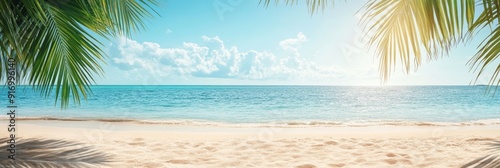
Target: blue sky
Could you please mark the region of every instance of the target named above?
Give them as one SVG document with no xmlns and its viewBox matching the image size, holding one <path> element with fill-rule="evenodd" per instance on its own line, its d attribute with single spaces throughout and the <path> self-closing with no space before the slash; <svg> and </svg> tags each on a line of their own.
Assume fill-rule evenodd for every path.
<svg viewBox="0 0 500 168">
<path fill-rule="evenodd" d="M 303 2 L 293 6 L 280 5 L 266 8 L 259 4 L 259 0 L 198 0 L 194 1 L 170 0 L 162 3 L 157 11 L 161 16 L 148 20 L 145 29 L 128 38 L 123 37 L 106 42 L 109 57 L 104 65 L 105 75 L 96 79 L 96 83 L 101 85 L 120 84 L 148 85 L 191 84 L 201 85 L 206 84 L 226 84 L 265 85 L 272 84 L 287 85 L 291 84 L 312 85 L 380 85 L 378 61 L 373 53 L 364 48 L 363 32 L 358 24 L 360 14 L 355 14 L 366 1 L 337 2 L 335 6 L 311 16 Z M 407 75 L 400 69 L 395 70 L 387 85 L 468 85 L 475 77 L 466 65 L 467 61 L 473 56 L 480 41 L 476 40 L 464 45 L 460 45 L 452 50 L 449 57 L 444 57 L 436 61 L 425 62 L 418 70 Z M 487 83 L 488 77 L 479 79 L 479 83 Z"/>
</svg>

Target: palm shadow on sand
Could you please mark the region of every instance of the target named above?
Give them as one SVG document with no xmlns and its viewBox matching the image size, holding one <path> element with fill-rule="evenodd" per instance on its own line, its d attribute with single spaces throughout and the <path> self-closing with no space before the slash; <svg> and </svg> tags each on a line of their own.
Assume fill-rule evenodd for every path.
<svg viewBox="0 0 500 168">
<path fill-rule="evenodd" d="M 488 150 L 489 149 L 491 150 L 493 154 L 488 155 L 474 160 L 462 166 L 462 168 L 499 168 L 500 166 L 500 141 L 492 141 L 494 142 L 488 144 L 489 146 Z"/>
<path fill-rule="evenodd" d="M 110 162 L 111 156 L 108 155 L 91 146 L 75 142 L 65 140 L 45 139 L 19 139 L 19 143 L 16 146 L 16 158 L 15 162 L 7 158 L 9 151 L 7 151 L 7 139 L 1 139 L 2 144 L 0 148 L 2 152 L 0 152 L 0 167 L 17 167 L 25 168 L 32 167 L 100 167 Z"/>
</svg>

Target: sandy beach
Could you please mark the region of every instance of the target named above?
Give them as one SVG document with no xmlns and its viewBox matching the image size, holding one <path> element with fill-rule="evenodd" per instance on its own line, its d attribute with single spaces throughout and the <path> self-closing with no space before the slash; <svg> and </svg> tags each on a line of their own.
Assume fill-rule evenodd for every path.
<svg viewBox="0 0 500 168">
<path fill-rule="evenodd" d="M 16 140 L 16 164 L 7 158 L 6 143 L 2 143 L 1 166 L 6 167 L 74 167 L 169 167 L 177 168 L 198 167 L 295 167 L 299 168 L 330 167 L 487 167 L 500 167 L 500 125 L 463 126 L 386 126 L 341 127 L 337 126 L 299 126 L 277 127 L 239 126 L 201 126 L 154 124 L 143 124 L 127 122 L 78 121 L 22 120 L 18 122 Z M 1 137 L 8 137 L 5 130 Z"/>
</svg>

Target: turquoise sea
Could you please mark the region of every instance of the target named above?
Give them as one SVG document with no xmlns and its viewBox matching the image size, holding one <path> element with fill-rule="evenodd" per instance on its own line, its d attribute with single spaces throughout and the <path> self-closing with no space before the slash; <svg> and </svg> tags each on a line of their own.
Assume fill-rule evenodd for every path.
<svg viewBox="0 0 500 168">
<path fill-rule="evenodd" d="M 157 122 L 179 121 L 225 123 L 239 124 L 243 123 L 254 124 L 332 124 L 355 123 L 418 123 L 425 122 L 448 123 L 468 123 L 496 122 L 500 121 L 500 95 L 486 94 L 486 86 L 336 86 L 144 86 L 92 86 L 93 94 L 79 106 L 73 105 L 65 111 L 55 104 L 53 96 L 46 98 L 35 92 L 29 87 L 18 87 L 16 100 L 18 107 L 17 118 L 40 118 L 96 120 L 100 119 L 121 120 L 133 120 Z M 7 89 L 3 88 L 2 92 L 7 96 Z M 5 98 L 5 107 L 8 102 Z"/>
</svg>

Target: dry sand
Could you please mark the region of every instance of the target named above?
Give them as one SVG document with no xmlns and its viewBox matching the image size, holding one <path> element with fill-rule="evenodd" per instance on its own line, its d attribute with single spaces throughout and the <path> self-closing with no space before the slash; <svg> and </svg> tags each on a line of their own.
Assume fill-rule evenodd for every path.
<svg viewBox="0 0 500 168">
<path fill-rule="evenodd" d="M 66 121 L 18 120 L 16 164 L 7 159 L 6 143 L 2 143 L 0 155 L 0 167 L 146 167 L 156 168 L 161 167 L 183 168 L 198 167 L 288 167 L 294 168 L 353 167 L 468 167 L 500 167 L 500 129 L 500 125 L 468 126 L 384 126 L 350 127 L 331 126 L 327 127 L 313 126 L 277 128 L 273 127 L 197 126 L 179 125 L 139 124 L 128 122 Z M 1 137 L 7 137 L 7 130 L 1 132 Z"/>
</svg>

